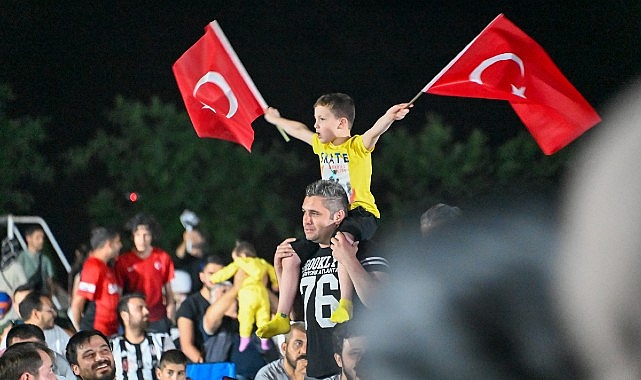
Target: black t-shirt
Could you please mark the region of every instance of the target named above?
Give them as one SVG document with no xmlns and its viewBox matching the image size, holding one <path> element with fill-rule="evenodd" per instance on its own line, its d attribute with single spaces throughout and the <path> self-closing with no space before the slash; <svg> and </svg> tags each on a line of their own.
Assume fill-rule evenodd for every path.
<svg viewBox="0 0 641 380">
<path fill-rule="evenodd" d="M 340 288 L 337 269 L 339 265 L 332 256 L 331 248 L 318 248 L 313 255 L 301 253 L 301 270 L 300 291 L 303 297 L 308 341 L 307 354 L 308 360 L 307 375 L 311 377 L 322 378 L 330 377 L 340 371 L 333 357 L 333 332 L 336 324 L 330 321 L 331 312 L 337 307 L 340 296 Z M 364 241 L 359 243 L 357 257 L 365 270 L 369 272 L 388 272 L 389 266 L 385 258 L 373 254 L 373 250 L 368 249 L 368 242 Z M 358 299 L 354 297 L 355 316 L 363 308 L 358 306 Z"/>
</svg>

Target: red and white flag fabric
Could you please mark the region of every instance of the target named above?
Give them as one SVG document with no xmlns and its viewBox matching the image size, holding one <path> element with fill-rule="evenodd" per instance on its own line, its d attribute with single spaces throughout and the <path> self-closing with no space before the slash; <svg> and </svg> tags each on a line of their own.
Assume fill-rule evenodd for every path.
<svg viewBox="0 0 641 380">
<path fill-rule="evenodd" d="M 238 143 L 250 151 L 255 135 L 250 123 L 263 114 L 267 105 L 224 34 L 217 21 L 214 20 L 205 27 L 205 34 L 174 63 L 173 71 L 189 115 L 198 136 L 222 139 Z"/>
<path fill-rule="evenodd" d="M 431 81 L 424 87 L 423 92 L 441 95 L 507 100 L 538 143 L 544 153 L 548 155 L 553 154 L 567 145 L 601 120 L 596 112 L 584 98 L 563 75 L 540 45 L 522 31 L 505 17 L 501 13 Z"/>
</svg>

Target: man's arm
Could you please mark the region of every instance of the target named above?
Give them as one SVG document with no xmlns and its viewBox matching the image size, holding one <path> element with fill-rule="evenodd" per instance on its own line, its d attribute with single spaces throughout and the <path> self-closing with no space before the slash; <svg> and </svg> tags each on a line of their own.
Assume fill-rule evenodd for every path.
<svg viewBox="0 0 641 380">
<path fill-rule="evenodd" d="M 331 245 L 333 257 L 345 268 L 353 283 L 356 293 L 361 301 L 365 306 L 369 306 L 378 283 L 388 275 L 386 273 L 377 271 L 369 272 L 365 270 L 356 256 L 358 249 L 358 243 L 350 244 L 343 233 L 337 232 L 335 237 L 331 239 Z"/>
<path fill-rule="evenodd" d="M 195 327 L 194 323 L 191 319 L 184 317 L 178 317 L 177 323 L 179 334 L 179 340 L 181 349 L 185 355 L 189 358 L 189 360 L 195 363 L 202 363 L 204 360 L 200 351 L 194 344 L 195 340 L 194 333 L 198 331 Z"/>
<path fill-rule="evenodd" d="M 363 142 L 366 149 L 370 149 L 374 147 L 381 135 L 388 130 L 391 125 L 394 121 L 403 119 L 409 111 L 408 103 L 401 103 L 393 106 L 382 116 L 377 120 L 373 126 L 362 135 Z"/>
<path fill-rule="evenodd" d="M 221 325 L 223 318 L 231 307 L 236 301 L 241 284 L 246 275 L 243 270 L 238 270 L 234 278 L 234 282 L 233 286 L 219 285 L 214 294 L 217 296 L 215 300 L 207 309 L 203 318 L 203 326 L 204 330 L 207 334 L 212 335 L 216 332 Z"/>
<path fill-rule="evenodd" d="M 312 137 L 314 134 L 306 125 L 300 122 L 281 117 L 279 111 L 273 107 L 269 107 L 265 110 L 264 119 L 274 125 L 282 128 L 289 135 L 306 143 L 311 145 L 312 141 Z"/>
<path fill-rule="evenodd" d="M 80 324 L 82 316 L 82 311 L 83 311 L 87 301 L 87 299 L 77 294 L 72 295 L 71 312 L 71 321 L 78 332 L 80 329 Z"/>
<path fill-rule="evenodd" d="M 167 316 L 171 321 L 175 322 L 176 312 L 176 305 L 174 299 L 174 295 L 172 287 L 170 282 L 169 282 L 164 285 L 166 301 L 166 310 Z"/>
</svg>

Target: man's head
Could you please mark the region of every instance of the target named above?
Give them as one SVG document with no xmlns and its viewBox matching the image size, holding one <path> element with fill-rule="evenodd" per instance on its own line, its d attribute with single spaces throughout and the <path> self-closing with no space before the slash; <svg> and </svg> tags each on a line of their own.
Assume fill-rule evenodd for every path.
<svg viewBox="0 0 641 380">
<path fill-rule="evenodd" d="M 112 229 L 104 227 L 96 227 L 91 232 L 90 244 L 94 252 L 100 252 L 102 257 L 105 261 L 109 261 L 117 256 L 122 248 L 122 244 L 120 234 L 116 231 Z"/>
<path fill-rule="evenodd" d="M 306 239 L 322 245 L 329 245 L 330 240 L 338 226 L 346 216 L 349 204 L 347 196 L 341 185 L 336 182 L 327 180 L 319 180 L 307 186 L 306 193 L 302 208 L 303 214 L 303 226 Z"/>
<path fill-rule="evenodd" d="M 25 238 L 27 245 L 28 250 L 32 252 L 39 252 L 43 250 L 44 244 L 44 239 L 45 235 L 43 229 L 39 226 L 29 226 L 25 231 Z"/>
<path fill-rule="evenodd" d="M 187 356 L 181 351 L 176 349 L 172 349 L 164 352 L 156 369 L 156 377 L 160 380 L 186 380 L 186 374 Z"/>
<path fill-rule="evenodd" d="M 208 255 L 205 259 L 201 270 L 199 274 L 200 281 L 203 283 L 203 287 L 210 291 L 216 285 L 210 281 L 211 275 L 215 273 L 221 269 L 225 266 L 224 262 L 220 256 L 216 255 Z"/>
<path fill-rule="evenodd" d="M 140 293 L 133 293 L 122 296 L 117 307 L 118 315 L 125 330 L 125 333 L 130 332 L 140 332 L 145 330 L 148 326 L 148 318 L 149 312 L 144 295 Z"/>
<path fill-rule="evenodd" d="M 152 240 L 158 236 L 158 225 L 153 217 L 141 213 L 136 215 L 126 223 L 126 228 L 131 231 L 135 250 L 140 253 L 147 253 L 151 251 Z"/>
<path fill-rule="evenodd" d="M 0 379 L 7 380 L 57 380 L 53 371 L 54 353 L 43 342 L 21 342 L 8 347 L 0 359 Z"/>
<path fill-rule="evenodd" d="M 19 313 L 26 322 L 34 324 L 45 330 L 53 328 L 55 323 L 55 317 L 57 316 L 57 312 L 53 303 L 49 295 L 36 291 L 28 293 L 19 305 Z"/>
<path fill-rule="evenodd" d="M 359 363 L 366 351 L 366 337 L 354 330 L 354 324 L 349 323 L 345 323 L 339 325 L 334 331 L 334 357 L 338 366 L 341 368 L 342 376 L 345 380 L 359 380 L 356 369 Z"/>
<path fill-rule="evenodd" d="M 12 327 L 7 334 L 6 338 L 6 342 L 8 347 L 13 345 L 17 343 L 28 342 L 40 342 L 45 343 L 45 336 L 43 330 L 39 327 L 33 324 L 26 323 L 22 324 L 18 324 Z"/>
<path fill-rule="evenodd" d="M 290 331 L 285 336 L 285 341 L 280 345 L 283 352 L 285 361 L 285 365 L 289 367 L 288 369 L 293 371 L 296 367 L 296 363 L 300 360 L 307 360 L 306 350 L 307 348 L 307 337 L 305 327 L 303 322 L 296 322 L 291 324 Z"/>
<path fill-rule="evenodd" d="M 75 375 L 80 377 L 84 380 L 114 380 L 115 370 L 114 360 L 108 340 L 102 333 L 96 330 L 82 330 L 72 336 L 69 341 L 66 348 L 66 357 Z"/>
<path fill-rule="evenodd" d="M 29 284 L 24 284 L 15 289 L 13 295 L 13 303 L 12 307 L 13 307 L 16 313 L 24 319 L 25 317 L 20 314 L 19 306 L 26 296 L 33 291 L 33 287 Z"/>
<path fill-rule="evenodd" d="M 420 228 L 423 236 L 427 236 L 432 231 L 437 228 L 451 223 L 461 215 L 461 209 L 455 206 L 451 206 L 442 203 L 438 203 L 427 210 L 420 216 Z"/>
</svg>

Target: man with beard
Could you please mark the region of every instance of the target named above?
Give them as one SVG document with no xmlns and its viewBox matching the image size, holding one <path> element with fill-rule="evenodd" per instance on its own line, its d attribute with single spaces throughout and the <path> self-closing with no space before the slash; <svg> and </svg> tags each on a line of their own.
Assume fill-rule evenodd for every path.
<svg viewBox="0 0 641 380">
<path fill-rule="evenodd" d="M 307 348 L 307 337 L 303 322 L 296 322 L 291 324 L 289 332 L 285 335 L 285 339 L 281 346 L 284 357 L 269 363 L 263 367 L 258 371 L 254 380 L 300 380 L 311 379 L 306 376 L 307 358 L 306 352 Z"/>
<path fill-rule="evenodd" d="M 366 337 L 354 330 L 354 326 L 351 322 L 338 326 L 334 331 L 334 358 L 341 371 L 340 373 L 325 380 L 361 380 L 357 373 L 357 367 L 359 363 L 366 351 Z"/>
<path fill-rule="evenodd" d="M 69 339 L 69 334 L 59 326 L 55 324 L 55 319 L 57 315 L 57 311 L 50 296 L 37 290 L 28 294 L 19 305 L 19 311 L 25 323 L 36 325 L 43 330 L 45 337 L 45 341 L 49 348 L 62 355 Z"/>
<path fill-rule="evenodd" d="M 85 380 L 115 380 L 115 371 L 114 358 L 107 338 L 99 330 L 82 330 L 72 336 L 69 341 L 66 348 L 66 357 L 75 375 Z"/>
<path fill-rule="evenodd" d="M 145 295 L 138 293 L 133 293 L 123 296 L 120 300 L 118 306 L 118 314 L 124 330 L 124 335 L 111 338 L 117 380 L 139 380 L 156 379 L 155 369 L 164 351 L 176 348 L 168 333 L 151 333 L 145 332 L 148 326 L 149 310 L 145 301 Z"/>
</svg>

